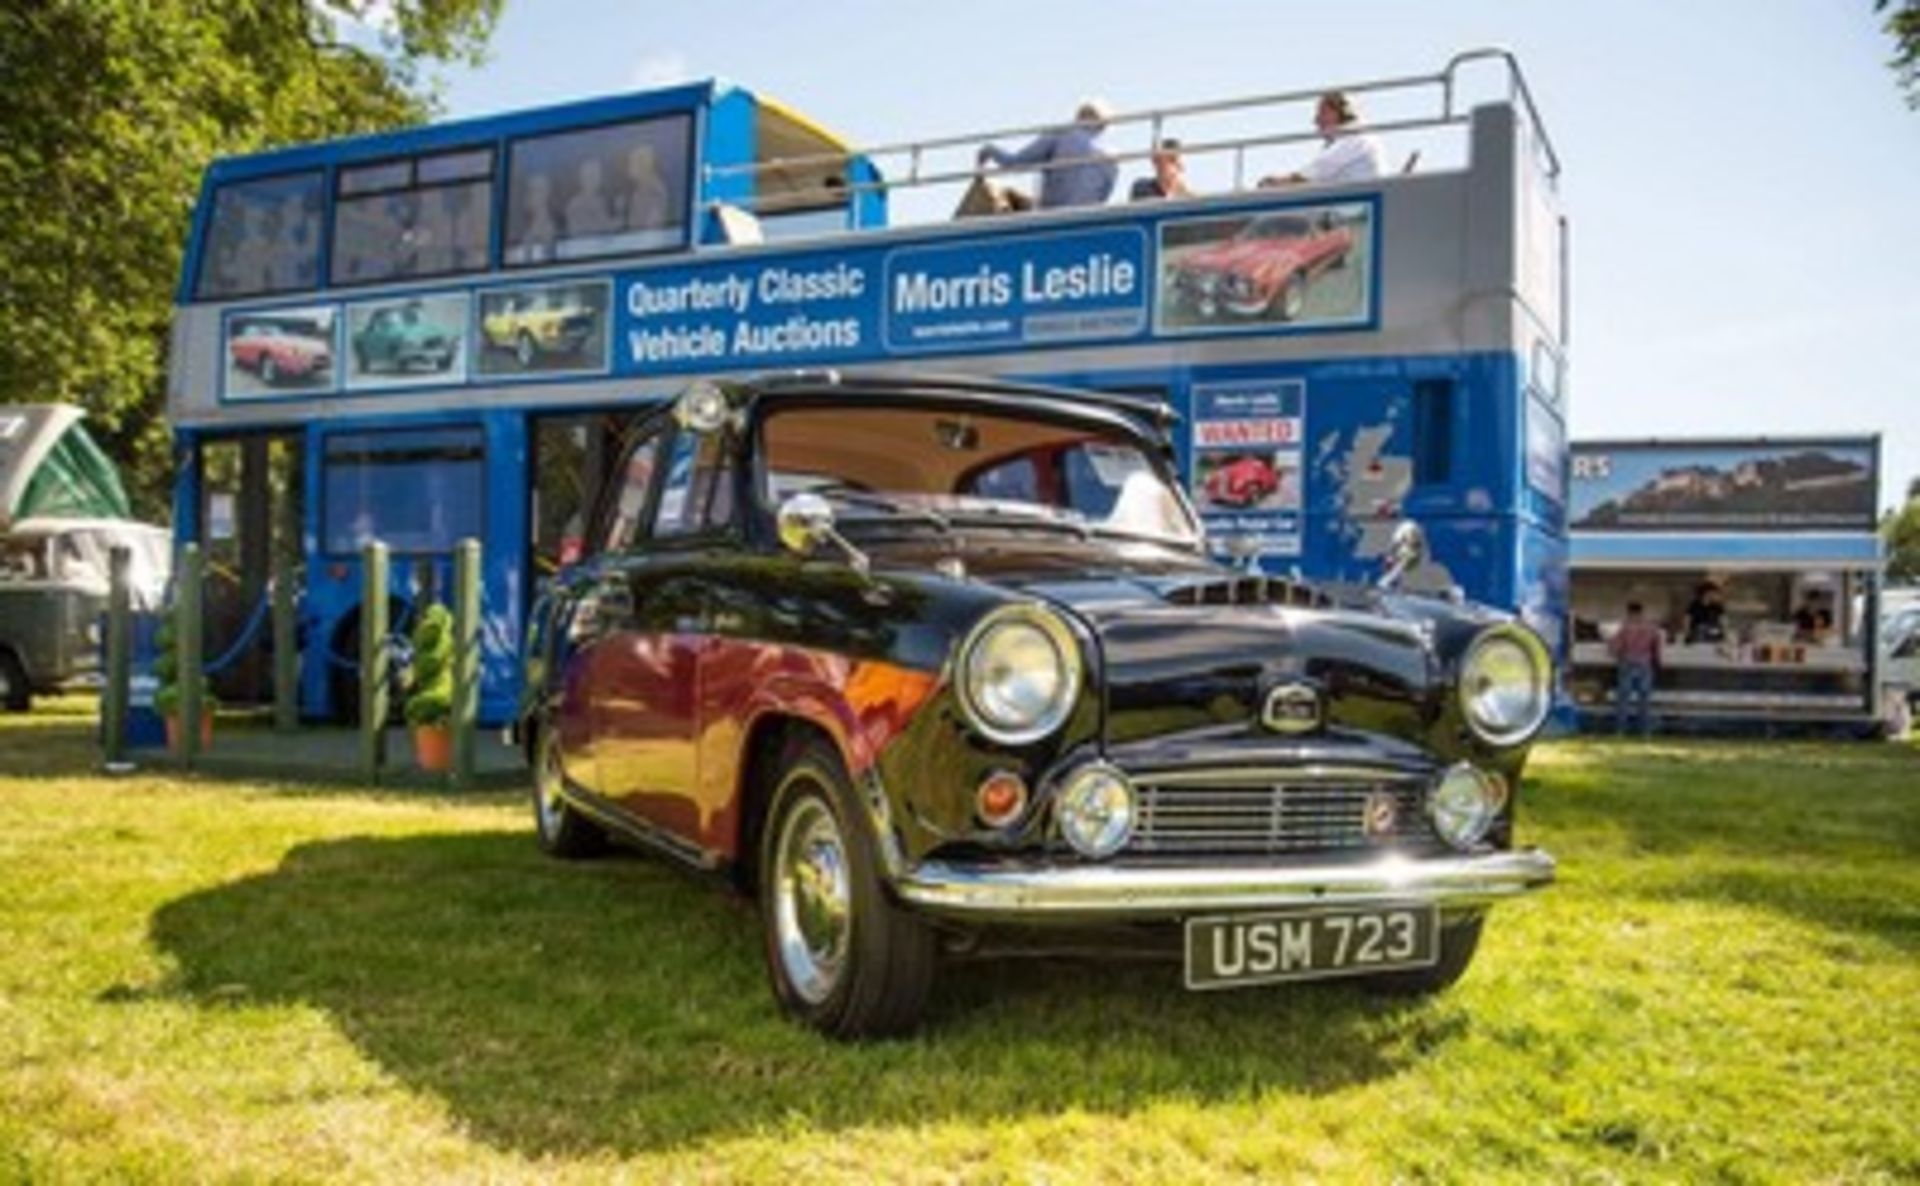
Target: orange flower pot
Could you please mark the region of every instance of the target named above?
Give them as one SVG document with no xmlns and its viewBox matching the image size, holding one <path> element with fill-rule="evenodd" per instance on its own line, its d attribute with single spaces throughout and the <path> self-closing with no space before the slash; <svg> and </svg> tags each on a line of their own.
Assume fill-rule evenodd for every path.
<svg viewBox="0 0 1920 1186">
<path fill-rule="evenodd" d="M 181 725 L 179 714 L 168 714 L 164 719 L 167 744 L 169 751 L 179 753 L 182 747 Z M 211 711 L 203 711 L 200 723 L 199 749 L 204 752 L 211 748 L 212 740 L 213 717 Z"/>
<path fill-rule="evenodd" d="M 443 725 L 419 725 L 414 727 L 413 734 L 416 762 L 421 769 L 430 773 L 442 773 L 450 770 L 452 762 L 452 739 L 450 727 Z"/>
</svg>

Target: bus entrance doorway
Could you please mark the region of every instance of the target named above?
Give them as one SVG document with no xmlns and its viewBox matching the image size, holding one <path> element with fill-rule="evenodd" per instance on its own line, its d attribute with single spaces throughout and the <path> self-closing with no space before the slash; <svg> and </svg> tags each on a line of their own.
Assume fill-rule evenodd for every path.
<svg viewBox="0 0 1920 1186">
<path fill-rule="evenodd" d="M 273 694 L 271 644 L 271 581 L 275 555 L 285 556 L 290 570 L 300 562 L 303 513 L 303 448 L 301 435 L 291 432 L 208 439 L 200 442 L 200 538 L 206 560 L 207 583 L 203 591 L 209 685 L 222 701 L 235 704 L 270 704 Z"/>
</svg>

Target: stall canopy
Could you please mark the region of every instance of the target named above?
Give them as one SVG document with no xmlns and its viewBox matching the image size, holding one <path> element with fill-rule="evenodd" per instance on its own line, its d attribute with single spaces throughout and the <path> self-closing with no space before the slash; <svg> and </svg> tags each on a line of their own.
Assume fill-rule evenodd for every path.
<svg viewBox="0 0 1920 1186">
<path fill-rule="evenodd" d="M 131 506 L 115 466 L 86 431 L 80 410 L 67 405 L 44 404 L 0 408 L 0 531 L 26 518 L 60 518 L 131 519 Z"/>
</svg>

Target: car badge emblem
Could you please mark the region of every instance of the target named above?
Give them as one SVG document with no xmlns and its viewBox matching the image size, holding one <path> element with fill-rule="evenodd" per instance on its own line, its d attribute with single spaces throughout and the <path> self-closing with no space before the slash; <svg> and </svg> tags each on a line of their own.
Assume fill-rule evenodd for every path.
<svg viewBox="0 0 1920 1186">
<path fill-rule="evenodd" d="M 1321 701 L 1319 693 L 1315 688 L 1305 683 L 1294 682 L 1281 685 L 1268 692 L 1261 711 L 1261 723 L 1270 731 L 1286 734 L 1302 734 L 1318 728 L 1321 722 Z"/>
<path fill-rule="evenodd" d="M 1368 838 L 1375 839 L 1390 837 L 1395 830 L 1399 808 L 1396 798 L 1389 792 L 1377 791 L 1369 794 L 1363 806 L 1363 831 Z"/>
</svg>

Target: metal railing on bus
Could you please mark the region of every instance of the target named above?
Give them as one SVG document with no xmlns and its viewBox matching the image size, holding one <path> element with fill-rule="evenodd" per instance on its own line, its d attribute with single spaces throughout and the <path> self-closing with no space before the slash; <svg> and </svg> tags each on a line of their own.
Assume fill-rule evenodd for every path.
<svg viewBox="0 0 1920 1186">
<path fill-rule="evenodd" d="M 782 157 L 766 161 L 704 167 L 708 182 L 745 178 L 753 182 L 754 193 L 708 202 L 709 208 L 772 213 L 848 204 L 858 229 L 859 195 L 965 184 L 999 173 L 1039 173 L 1081 166 L 1095 159 L 1119 165 L 1149 160 L 1176 123 L 1312 102 L 1332 89 L 1353 96 L 1438 92 L 1436 113 L 1355 124 L 1352 131 L 1380 135 L 1463 127 L 1471 114 L 1462 97 L 1462 68 L 1489 61 L 1503 67 L 1506 101 L 1516 109 L 1530 131 L 1546 177 L 1556 184 L 1562 168 L 1517 57 L 1507 49 L 1487 46 L 1457 53 L 1439 71 L 1120 113 L 1109 117 L 1105 129 L 1146 127 L 1147 147 L 1000 170 L 974 166 L 929 171 L 928 157 L 1007 139 L 1038 136 L 1061 130 L 1061 121 L 874 146 L 845 152 Z M 1247 155 L 1254 150 L 1320 141 L 1317 130 L 1181 140 L 1180 151 L 1187 160 L 1231 154 L 1232 190 L 1247 190 Z M 816 188 L 762 193 L 757 182 L 765 175 L 822 170 L 823 183 Z M 859 159 L 874 165 L 876 176 L 868 181 L 848 176 L 847 167 Z M 883 161 L 903 159 L 905 169 L 897 176 L 885 176 Z"/>
</svg>

